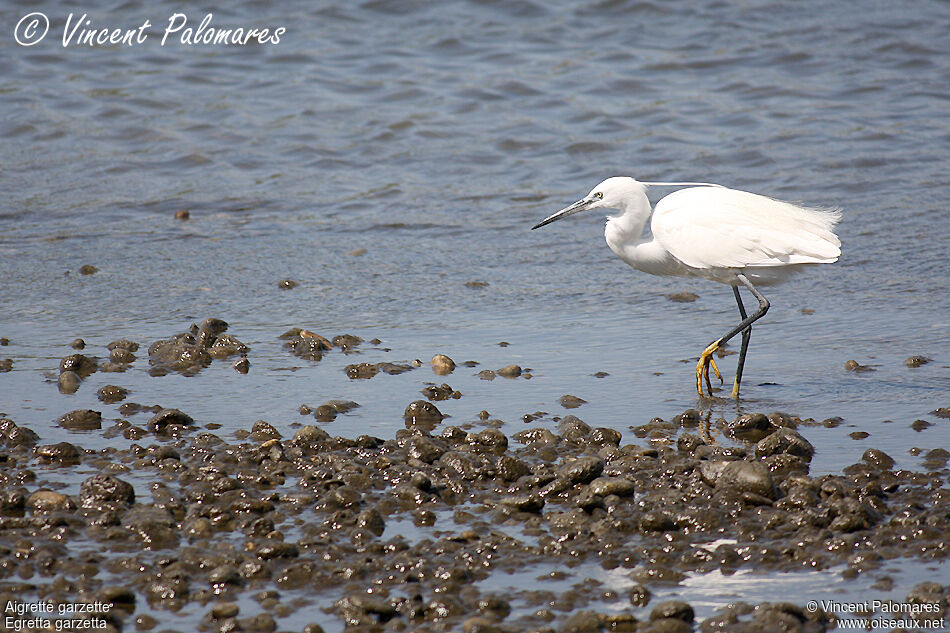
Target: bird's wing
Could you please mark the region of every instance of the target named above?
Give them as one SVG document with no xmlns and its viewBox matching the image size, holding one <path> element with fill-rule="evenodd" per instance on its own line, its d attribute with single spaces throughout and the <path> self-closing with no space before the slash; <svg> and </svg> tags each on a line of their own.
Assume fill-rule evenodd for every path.
<svg viewBox="0 0 950 633">
<path fill-rule="evenodd" d="M 702 269 L 729 268 L 835 262 L 840 255 L 840 241 L 832 230 L 840 218 L 839 211 L 804 207 L 755 194 L 722 187 L 692 187 L 671 193 L 657 203 L 651 222 L 651 229 L 656 240 L 677 259 L 690 267 Z"/>
</svg>

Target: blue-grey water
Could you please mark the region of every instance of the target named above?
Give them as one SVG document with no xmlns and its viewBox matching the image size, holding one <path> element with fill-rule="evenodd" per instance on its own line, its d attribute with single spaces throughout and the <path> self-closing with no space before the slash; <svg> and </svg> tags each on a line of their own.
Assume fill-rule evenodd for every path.
<svg viewBox="0 0 950 633">
<path fill-rule="evenodd" d="M 95 390 L 108 383 L 130 388 L 132 401 L 178 407 L 226 437 L 262 418 L 291 435 L 301 407 L 343 397 L 363 405 L 326 426 L 333 434 L 389 436 L 402 426 L 402 411 L 427 383 L 448 382 L 464 396 L 438 404 L 460 424 L 487 410 L 513 434 L 526 413 L 565 415 L 557 399 L 568 393 L 588 401 L 574 413 L 593 425 L 615 427 L 634 442 L 629 428 L 700 405 L 729 420 L 739 411 L 781 411 L 818 421 L 839 415 L 842 425 L 805 429 L 817 449 L 812 473 L 838 472 L 872 446 L 888 452 L 902 468 L 924 469 L 918 450 L 950 444 L 947 422 L 930 412 L 950 405 L 950 266 L 946 255 L 950 230 L 950 4 L 941 2 L 781 3 L 711 0 L 688 3 L 650 1 L 288 2 L 238 1 L 207 7 L 131 2 L 8 2 L 0 11 L 0 330 L 13 371 L 0 374 L 0 411 L 51 441 L 69 440 L 87 447 L 128 446 L 128 439 L 62 430 L 53 421 L 65 411 L 91 407 L 118 419 L 117 406 L 99 403 Z M 737 320 L 730 290 L 710 282 L 650 277 L 628 268 L 605 248 L 602 217 L 581 215 L 532 233 L 528 227 L 613 174 L 652 180 L 704 180 L 791 200 L 843 208 L 843 258 L 767 291 L 774 307 L 754 330 L 741 402 L 698 403 L 692 375 L 697 354 Z M 88 354 L 107 357 L 106 343 L 123 336 L 145 345 L 209 316 L 223 318 L 251 349 L 249 375 L 219 360 L 196 376 L 150 377 L 145 351 L 125 374 L 94 373 L 73 396 L 58 393 L 57 366 L 76 336 L 86 340 Z M 219 27 L 287 27 L 278 45 L 208 46 L 161 40 L 161 32 L 177 10 L 195 27 L 210 10 Z M 335 350 L 318 363 L 291 356 L 276 337 L 295 325 L 329 336 L 346 333 L 383 341 L 348 357 Z M 136 46 L 61 44 L 68 14 L 89 14 L 90 28 L 133 29 L 150 19 L 149 38 Z M 401 375 L 350 381 L 342 369 L 349 363 L 417 360 L 424 366 Z M 49 15 L 48 37 L 30 48 L 16 44 L 14 26 L 33 10 Z M 435 352 L 480 363 L 444 377 L 432 375 L 427 362 Z M 515 363 L 529 369 L 533 378 L 480 380 L 475 373 Z M 783 597 L 787 580 L 755 584 L 761 600 Z M 672 302 L 667 294 L 699 294 L 693 303 Z M 933 360 L 913 369 L 903 362 L 915 354 Z M 720 362 L 729 387 L 735 355 Z M 904 590 L 932 572 L 905 574 Z M 869 592 L 858 580 L 834 592 Z M 846 372 L 849 359 L 874 371 Z M 278 286 L 286 277 L 300 284 L 290 291 Z M 95 275 L 78 274 L 84 264 L 99 268 Z"/>
</svg>

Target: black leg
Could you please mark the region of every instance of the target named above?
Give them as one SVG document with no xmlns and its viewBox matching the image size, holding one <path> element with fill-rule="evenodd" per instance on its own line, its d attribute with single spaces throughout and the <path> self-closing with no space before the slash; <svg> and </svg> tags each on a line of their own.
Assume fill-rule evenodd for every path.
<svg viewBox="0 0 950 633">
<path fill-rule="evenodd" d="M 708 388 L 708 372 L 710 364 L 715 368 L 712 355 L 719 347 L 723 343 L 728 341 L 741 332 L 748 330 L 754 322 L 766 314 L 770 306 L 768 301 L 751 283 L 743 274 L 737 274 L 737 280 L 751 291 L 759 303 L 759 307 L 752 315 L 745 318 L 734 328 L 708 346 L 701 355 L 697 367 L 697 387 L 700 397 L 704 397 L 702 390 L 702 377 L 705 375 Z M 733 396 L 738 397 L 737 390 L 734 388 Z M 744 354 L 741 355 L 744 363 Z"/>
<path fill-rule="evenodd" d="M 742 333 L 741 345 L 732 395 L 737 399 L 744 365 L 752 329 L 749 325 Z M 741 319 L 745 320 L 748 317 L 737 286 L 733 286 L 734 295 L 737 303 Z"/>
</svg>

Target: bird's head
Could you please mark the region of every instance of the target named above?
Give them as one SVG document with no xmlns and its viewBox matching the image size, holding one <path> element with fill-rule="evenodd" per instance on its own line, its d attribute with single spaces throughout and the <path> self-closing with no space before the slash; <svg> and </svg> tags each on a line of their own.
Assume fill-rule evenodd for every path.
<svg viewBox="0 0 950 633">
<path fill-rule="evenodd" d="M 623 209 L 626 205 L 635 200 L 641 200 L 645 195 L 646 185 L 630 177 L 612 177 L 605 180 L 592 189 L 585 197 L 551 215 L 532 227 L 532 231 L 555 221 L 586 210 L 601 208 L 610 209 Z"/>
</svg>

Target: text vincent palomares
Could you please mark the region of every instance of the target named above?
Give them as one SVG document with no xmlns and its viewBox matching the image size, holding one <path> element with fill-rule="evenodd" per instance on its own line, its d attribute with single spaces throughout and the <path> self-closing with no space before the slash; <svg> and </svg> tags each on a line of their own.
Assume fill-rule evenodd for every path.
<svg viewBox="0 0 950 633">
<path fill-rule="evenodd" d="M 268 28 L 219 28 L 211 25 L 213 14 L 208 13 L 195 29 L 188 25 L 188 17 L 182 13 L 174 13 L 168 20 L 160 41 L 163 47 L 171 36 L 172 42 L 177 38 L 183 45 L 214 45 L 227 44 L 244 45 L 250 42 L 256 42 L 260 44 L 280 44 L 280 37 L 287 31 L 286 27 Z M 67 47 L 74 44 L 91 46 L 124 44 L 130 46 L 144 43 L 148 38 L 146 31 L 152 27 L 150 20 L 146 18 L 139 26 L 132 28 L 95 28 L 86 13 L 76 19 L 71 12 L 66 20 L 63 33 L 63 46 Z"/>
</svg>

